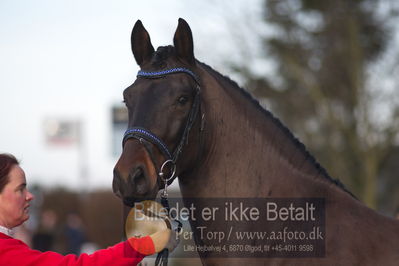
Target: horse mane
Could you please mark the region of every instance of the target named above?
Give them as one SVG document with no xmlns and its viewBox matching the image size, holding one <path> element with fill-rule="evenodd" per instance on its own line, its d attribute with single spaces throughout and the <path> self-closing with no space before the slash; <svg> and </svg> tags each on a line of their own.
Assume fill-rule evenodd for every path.
<svg viewBox="0 0 399 266">
<path fill-rule="evenodd" d="M 217 79 L 223 80 L 229 84 L 233 88 L 237 90 L 247 99 L 259 110 L 266 116 L 270 118 L 275 125 L 280 129 L 287 138 L 291 140 L 295 147 L 305 156 L 305 160 L 311 163 L 316 169 L 326 180 L 335 185 L 344 191 L 349 194 L 354 198 L 358 198 L 350 191 L 349 191 L 339 179 L 335 179 L 330 176 L 327 171 L 315 158 L 307 149 L 305 145 L 296 137 L 294 135 L 282 122 L 269 111 L 262 106 L 257 99 L 256 99 L 246 90 L 242 88 L 234 81 L 227 76 L 221 74 L 208 65 L 204 63 L 196 61 Z"/>
</svg>

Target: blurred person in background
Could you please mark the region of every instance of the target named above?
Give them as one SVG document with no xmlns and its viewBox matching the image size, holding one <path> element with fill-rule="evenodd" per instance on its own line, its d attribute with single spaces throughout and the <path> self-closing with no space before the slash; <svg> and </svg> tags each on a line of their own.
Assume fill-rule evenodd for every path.
<svg viewBox="0 0 399 266">
<path fill-rule="evenodd" d="M 29 219 L 29 212 L 30 202 L 34 199 L 34 195 L 29 192 L 24 171 L 19 165 L 18 161 L 13 155 L 7 154 L 0 154 L 0 265 L 16 265 L 20 266 L 25 265 L 136 265 L 146 256 L 159 252 L 165 248 L 171 251 L 177 246 L 178 240 L 176 232 L 168 229 L 159 231 L 151 235 L 139 238 L 131 237 L 124 241 L 106 249 L 99 250 L 90 255 L 86 254 L 82 254 L 78 256 L 71 254 L 64 256 L 58 253 L 50 251 L 44 252 L 29 248 L 24 242 L 13 238 L 13 228 L 19 226 Z"/>
<path fill-rule="evenodd" d="M 55 227 L 57 219 L 57 217 L 54 211 L 50 210 L 44 210 L 42 214 L 41 213 L 41 218 L 38 230 L 33 234 L 32 241 L 32 247 L 40 251 L 49 251 L 54 249 L 55 235 L 56 235 L 55 231 Z"/>
<path fill-rule="evenodd" d="M 86 241 L 86 237 L 84 232 L 83 225 L 81 218 L 75 213 L 69 213 L 67 217 L 67 221 L 64 232 L 66 239 L 67 249 L 67 253 L 71 253 L 76 255 L 80 255 L 82 246 Z"/>
</svg>

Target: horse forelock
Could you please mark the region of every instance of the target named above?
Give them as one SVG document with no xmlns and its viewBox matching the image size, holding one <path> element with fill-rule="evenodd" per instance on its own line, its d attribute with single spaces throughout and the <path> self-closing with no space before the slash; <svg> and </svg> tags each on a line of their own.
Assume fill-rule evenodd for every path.
<svg viewBox="0 0 399 266">
<path fill-rule="evenodd" d="M 167 59 L 171 56 L 175 54 L 175 49 L 173 46 L 169 45 L 170 46 L 162 46 L 158 47 L 151 60 L 151 64 L 152 66 L 157 68 L 161 68 L 164 66 L 165 66 Z"/>
<path fill-rule="evenodd" d="M 258 100 L 253 97 L 249 92 L 241 87 L 234 81 L 227 76 L 221 74 L 215 70 L 211 67 L 204 63 L 200 63 L 207 71 L 210 74 L 218 80 L 226 82 L 232 88 L 239 91 L 245 98 L 259 110 L 268 118 L 272 121 L 275 126 L 283 132 L 287 139 L 291 140 L 294 145 L 304 156 L 306 161 L 310 162 L 315 168 L 326 180 L 335 185 L 353 197 L 357 199 L 355 195 L 350 192 L 339 179 L 335 179 L 330 176 L 327 171 L 315 158 L 307 149 L 305 145 L 296 137 L 294 135 L 283 123 L 268 110 L 261 105 Z"/>
</svg>

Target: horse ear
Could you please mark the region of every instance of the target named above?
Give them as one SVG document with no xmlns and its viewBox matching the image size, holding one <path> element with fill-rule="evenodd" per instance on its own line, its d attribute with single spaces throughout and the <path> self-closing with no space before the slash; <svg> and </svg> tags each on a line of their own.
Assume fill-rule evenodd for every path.
<svg viewBox="0 0 399 266">
<path fill-rule="evenodd" d="M 139 21 L 138 19 L 133 28 L 131 36 L 131 45 L 133 54 L 137 63 L 137 64 L 141 66 L 146 60 L 149 60 L 154 52 L 154 49 L 151 43 L 150 37 L 148 33 L 140 20 Z"/>
<path fill-rule="evenodd" d="M 179 58 L 185 61 L 190 64 L 194 64 L 195 60 L 193 50 L 193 39 L 191 30 L 188 24 L 184 19 L 180 18 L 179 17 L 178 25 L 174 37 L 174 44 L 178 58 Z"/>
</svg>

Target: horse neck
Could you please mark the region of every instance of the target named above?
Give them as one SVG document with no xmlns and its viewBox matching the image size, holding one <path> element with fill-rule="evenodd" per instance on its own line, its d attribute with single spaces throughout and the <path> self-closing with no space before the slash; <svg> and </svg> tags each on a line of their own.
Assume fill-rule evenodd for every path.
<svg viewBox="0 0 399 266">
<path fill-rule="evenodd" d="M 317 166 L 289 133 L 271 114 L 263 110 L 249 97 L 245 96 L 242 90 L 234 87 L 231 81 L 221 76 L 201 63 L 199 70 L 202 82 L 203 109 L 206 117 L 205 130 L 207 148 L 200 166 L 188 177 L 181 184 L 183 194 L 207 197 L 247 197 L 262 196 L 293 197 L 316 196 L 314 191 L 324 191 L 330 188 L 332 184 L 325 184 L 329 181 L 321 178 L 324 174 Z"/>
<path fill-rule="evenodd" d="M 370 239 L 383 239 L 387 244 L 381 250 L 369 255 L 370 265 L 378 265 L 382 252 L 386 252 L 392 261 L 392 256 L 396 256 L 399 236 L 399 223 L 383 216 L 368 208 L 330 180 L 325 172 L 292 136 L 270 113 L 263 111 L 249 97 L 244 97 L 239 89 L 231 88 L 229 81 L 221 79 L 216 73 L 209 74 L 208 67 L 201 67 L 203 107 L 206 119 L 205 128 L 205 151 L 195 170 L 179 181 L 182 194 L 187 206 L 191 198 L 196 198 L 197 203 L 206 204 L 208 198 L 310 198 L 324 198 L 326 213 L 327 257 L 331 258 L 323 263 L 310 259 L 298 265 L 332 265 L 337 261 L 354 255 L 354 261 L 364 261 L 364 250 L 379 250 Z M 195 227 L 202 224 L 192 223 L 194 234 L 199 240 L 199 231 Z M 208 265 L 225 265 L 225 263 L 211 260 Z M 347 255 L 348 251 L 352 252 L 354 246 L 360 252 Z M 354 224 L 358 233 L 353 238 L 353 228 Z M 214 223 L 226 223 L 222 220 Z M 384 230 L 375 230 L 375 228 L 384 228 Z M 207 244 L 218 244 L 211 241 Z M 203 264 L 209 263 L 204 259 Z M 239 260 L 238 265 L 243 265 Z"/>
</svg>

